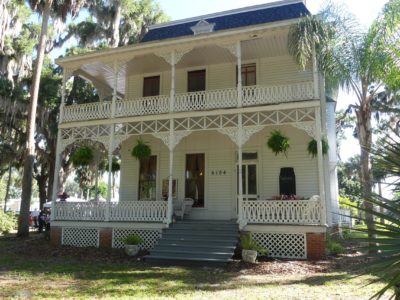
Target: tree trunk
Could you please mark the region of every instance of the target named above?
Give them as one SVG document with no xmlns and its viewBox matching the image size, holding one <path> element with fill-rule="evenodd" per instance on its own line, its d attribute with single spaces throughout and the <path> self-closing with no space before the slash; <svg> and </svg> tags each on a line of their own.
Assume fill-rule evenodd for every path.
<svg viewBox="0 0 400 300">
<path fill-rule="evenodd" d="M 372 144 L 371 114 L 371 108 L 370 103 L 372 99 L 365 92 L 365 96 L 359 108 L 356 112 L 357 120 L 357 127 L 361 153 L 360 158 L 360 167 L 361 187 L 362 197 L 364 200 L 364 208 L 367 210 L 372 211 L 374 208 L 373 204 L 365 200 L 371 199 L 372 191 L 372 184 L 371 163 L 370 152 Z M 365 218 L 368 231 L 368 238 L 372 239 L 376 238 L 375 229 L 376 228 L 372 214 L 368 212 L 365 213 Z M 375 243 L 370 243 L 372 247 Z M 375 251 L 370 251 L 371 253 Z"/>
<path fill-rule="evenodd" d="M 38 186 L 39 198 L 40 210 L 42 210 L 44 205 L 45 202 L 46 204 L 47 194 L 46 183 L 48 178 L 47 174 L 45 174 L 44 168 L 40 175 L 36 176 L 37 186 Z"/>
<path fill-rule="evenodd" d="M 9 191 L 11 183 L 12 167 L 11 163 L 10 163 L 8 171 L 8 176 L 6 190 L 4 201 L 4 212 L 7 212 L 7 203 L 9 196 Z"/>
<path fill-rule="evenodd" d="M 115 48 L 118 47 L 120 38 L 119 35 L 119 27 L 121 19 L 122 13 L 121 1 L 117 0 L 119 1 L 115 1 L 115 14 L 114 16 L 112 30 L 113 28 L 112 36 L 111 47 Z"/>
<path fill-rule="evenodd" d="M 50 13 L 50 11 L 53 0 L 46 0 L 45 3 L 42 18 L 42 24 L 40 38 L 37 53 L 37 60 L 33 76 L 33 80 L 30 95 L 31 93 L 31 99 L 28 112 L 27 133 L 27 139 L 24 160 L 24 168 L 22 184 L 22 191 L 20 213 L 18 220 L 18 230 L 17 235 L 21 237 L 29 235 L 29 214 L 32 191 L 32 179 L 33 167 L 35 156 L 35 142 L 34 138 L 35 132 L 36 110 L 37 110 L 38 95 L 45 51 L 47 35 L 48 24 Z"/>
<path fill-rule="evenodd" d="M 56 153 L 56 148 L 54 145 L 54 139 L 51 143 L 51 158 L 49 159 L 48 168 L 48 175 L 47 194 L 47 201 L 51 201 L 52 194 L 54 181 L 55 167 Z"/>
</svg>

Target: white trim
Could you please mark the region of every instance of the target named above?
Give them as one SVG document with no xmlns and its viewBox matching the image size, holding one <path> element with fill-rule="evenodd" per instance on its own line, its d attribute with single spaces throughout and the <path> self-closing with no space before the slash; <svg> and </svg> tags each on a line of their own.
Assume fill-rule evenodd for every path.
<svg viewBox="0 0 400 300">
<path fill-rule="evenodd" d="M 198 21 L 205 19 L 213 18 L 218 17 L 247 12 L 259 10 L 276 7 L 288 5 L 298 3 L 304 3 L 304 0 L 285 0 L 269 3 L 244 7 L 220 12 L 203 15 L 194 17 L 177 20 L 172 21 L 164 23 L 151 25 L 149 26 L 149 30 L 161 28 L 166 27 Z"/>
<path fill-rule="evenodd" d="M 311 226 L 301 225 L 285 225 L 273 224 L 271 225 L 247 225 L 241 230 L 244 231 L 254 232 L 277 233 L 326 233 L 328 227 L 324 226 L 315 226 L 309 225 Z"/>
<path fill-rule="evenodd" d="M 296 102 L 284 103 L 273 105 L 266 105 L 262 106 L 248 107 L 225 109 L 218 109 L 207 111 L 175 112 L 177 113 L 170 114 L 150 115 L 142 116 L 124 117 L 120 118 L 96 120 L 73 122 L 59 124 L 58 128 L 72 128 L 77 127 L 99 125 L 99 124 L 103 125 L 115 123 L 117 124 L 129 122 L 164 120 L 187 117 L 214 116 L 224 114 L 230 114 L 245 113 L 263 111 L 272 111 L 279 110 L 296 109 L 316 107 L 320 107 L 320 100 L 306 100 Z"/>
</svg>

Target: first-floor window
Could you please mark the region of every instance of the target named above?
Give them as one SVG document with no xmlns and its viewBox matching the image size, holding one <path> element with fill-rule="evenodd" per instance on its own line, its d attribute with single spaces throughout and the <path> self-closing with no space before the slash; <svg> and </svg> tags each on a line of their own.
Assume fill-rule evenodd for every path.
<svg viewBox="0 0 400 300">
<path fill-rule="evenodd" d="M 140 163 L 139 170 L 139 200 L 148 199 L 156 199 L 156 194 L 157 160 L 157 156 L 151 156 L 147 159 L 141 159 L 139 165 Z"/>
</svg>

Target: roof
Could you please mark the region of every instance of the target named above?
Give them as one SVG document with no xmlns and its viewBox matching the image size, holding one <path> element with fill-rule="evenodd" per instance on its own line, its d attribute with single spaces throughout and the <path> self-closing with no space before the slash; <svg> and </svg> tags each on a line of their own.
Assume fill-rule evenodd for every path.
<svg viewBox="0 0 400 300">
<path fill-rule="evenodd" d="M 148 31 L 141 41 L 144 42 L 169 39 L 193 35 L 192 27 L 204 20 L 211 24 L 215 24 L 213 30 L 214 32 L 248 26 L 274 22 L 298 18 L 310 14 L 303 1 L 295 0 L 293 1 L 283 1 L 254 6 L 202 16 L 150 26 Z"/>
</svg>

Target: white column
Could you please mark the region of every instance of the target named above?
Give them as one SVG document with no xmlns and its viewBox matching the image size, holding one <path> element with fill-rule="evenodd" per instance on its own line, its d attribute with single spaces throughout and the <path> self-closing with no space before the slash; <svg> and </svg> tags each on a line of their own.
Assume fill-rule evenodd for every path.
<svg viewBox="0 0 400 300">
<path fill-rule="evenodd" d="M 111 194 L 112 182 L 112 166 L 114 143 L 114 137 L 115 125 L 111 123 L 110 128 L 110 137 L 108 151 L 108 175 L 107 198 L 107 202 L 105 216 L 105 221 L 109 221 L 110 219 L 110 210 L 111 200 L 112 192 Z M 117 95 L 118 73 L 118 63 L 114 61 L 114 80 L 113 93 L 111 111 L 111 119 L 113 119 L 115 115 L 116 103 Z"/>
<path fill-rule="evenodd" d="M 313 47 L 312 56 L 312 60 L 313 78 L 314 94 L 314 98 L 316 99 L 319 99 L 320 95 L 319 94 L 319 75 L 317 61 L 316 57 L 315 46 Z"/>
<path fill-rule="evenodd" d="M 316 106 L 315 110 L 316 132 L 317 149 L 318 169 L 318 176 L 319 190 L 322 209 L 321 207 L 321 224 L 324 225 L 327 223 L 326 212 L 326 201 L 325 188 L 324 169 L 324 165 L 322 149 L 321 132 L 321 123 L 320 108 Z"/>
<path fill-rule="evenodd" d="M 53 186 L 51 198 L 52 204 L 52 209 L 51 220 L 54 220 L 55 212 L 56 214 L 55 207 L 55 203 L 57 198 L 59 179 L 59 174 L 61 166 L 61 144 L 60 146 L 61 140 L 61 130 L 62 129 L 58 128 L 57 138 L 56 151 L 56 158 L 54 170 Z M 61 101 L 59 119 L 59 123 L 62 123 L 63 114 L 65 102 L 66 90 L 66 77 L 65 70 L 63 70 L 62 86 L 61 97 Z"/>
<path fill-rule="evenodd" d="M 173 129 L 174 120 L 170 118 L 169 142 L 168 144 L 169 152 L 169 175 L 168 180 L 169 178 L 168 187 L 168 194 L 167 215 L 167 224 L 169 224 L 172 222 L 173 208 L 173 192 L 172 188 L 173 188 L 172 184 L 173 178 L 173 159 L 174 139 L 174 127 Z"/>
<path fill-rule="evenodd" d="M 239 40 L 236 45 L 237 64 L 238 80 L 237 86 L 238 96 L 237 103 L 237 107 L 242 107 L 242 79 L 241 72 L 242 74 L 241 64 L 242 66 L 241 59 L 241 43 Z"/>
<path fill-rule="evenodd" d="M 238 135 L 237 139 L 238 147 L 238 221 L 239 225 L 244 223 L 243 212 L 243 189 L 242 168 L 242 150 L 243 130 L 242 119 L 242 115 L 243 114 L 239 113 L 238 118 Z"/>
<path fill-rule="evenodd" d="M 168 145 L 169 151 L 169 165 L 168 188 L 168 192 L 167 215 L 167 224 L 170 224 L 172 222 L 173 210 L 173 158 L 174 154 L 173 152 L 175 144 L 174 142 L 175 138 L 174 133 L 174 119 L 170 118 L 169 139 Z M 171 53 L 170 61 L 171 67 L 171 79 L 170 102 L 170 113 L 173 113 L 174 109 L 175 97 L 175 72 L 176 58 L 175 49 Z"/>
</svg>

